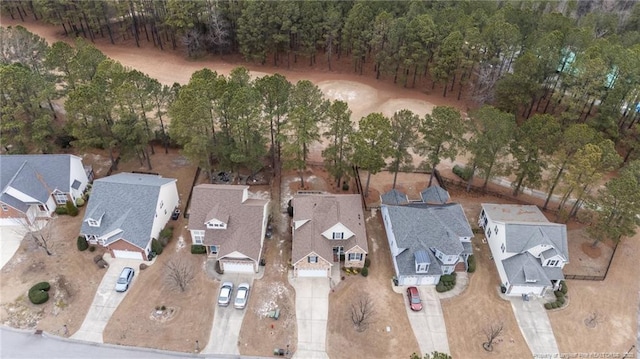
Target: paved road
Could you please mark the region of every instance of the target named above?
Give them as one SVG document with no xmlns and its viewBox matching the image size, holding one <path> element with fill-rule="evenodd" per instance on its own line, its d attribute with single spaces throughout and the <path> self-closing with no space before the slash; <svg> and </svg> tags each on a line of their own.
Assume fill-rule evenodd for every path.
<svg viewBox="0 0 640 359">
<path fill-rule="evenodd" d="M 393 287 L 395 291 L 401 290 L 403 294 L 405 306 L 408 318 L 422 353 L 425 354 L 435 351 L 443 353 L 450 353 L 445 322 L 439 298 L 434 286 L 418 286 L 423 306 L 422 312 L 415 312 L 410 309 L 406 292 L 406 286 Z"/>
<path fill-rule="evenodd" d="M 238 310 L 233 307 L 233 303 L 238 285 L 242 283 L 249 283 L 252 287 L 254 275 L 250 274 L 225 274 L 220 277 L 221 281 L 231 281 L 234 285 L 234 289 L 232 301 L 228 307 L 223 307 L 217 306 L 217 294 L 212 300 L 212 305 L 216 306 L 208 344 L 202 351 L 202 353 L 211 354 L 222 354 L 239 355 L 238 344 L 239 335 L 246 310 Z M 251 291 L 249 297 L 249 301 L 260 299 L 252 298 Z"/>
<path fill-rule="evenodd" d="M 0 269 L 5 266 L 7 262 L 11 259 L 18 249 L 23 238 L 26 232 L 25 227 L 17 226 L 0 226 Z"/>
<path fill-rule="evenodd" d="M 137 268 L 142 261 L 131 259 L 112 259 L 109 254 L 105 254 L 104 258 L 109 262 L 109 266 L 97 290 L 93 301 L 79 330 L 70 338 L 98 343 L 103 343 L 103 332 L 108 322 L 120 303 L 128 292 L 116 292 L 114 288 L 118 277 L 123 268 L 126 266 L 132 267 L 136 272 L 133 280 L 130 286 L 135 286 L 139 273 Z"/>
<path fill-rule="evenodd" d="M 535 355 L 545 354 L 550 355 L 557 355 L 559 351 L 555 337 L 546 311 L 543 305 L 543 301 L 534 299 L 526 301 L 519 297 L 509 297 L 516 319 L 523 335 L 532 353 Z"/>
<path fill-rule="evenodd" d="M 22 359 L 45 358 L 55 359 L 59 358 L 70 359 L 106 359 L 119 358 L 124 359 L 133 358 L 156 359 L 185 358 L 243 359 L 258 358 L 245 356 L 231 355 L 202 355 L 156 350 L 152 349 L 91 343 L 45 335 L 35 335 L 31 332 L 21 331 L 5 327 L 0 327 L 0 359 Z"/>
<path fill-rule="evenodd" d="M 326 350 L 326 335 L 328 315 L 328 296 L 330 292 L 330 281 L 326 278 L 289 278 L 289 282 L 294 288 L 296 292 L 295 302 L 298 331 L 298 340 L 296 352 L 292 358 L 309 359 L 329 359 Z"/>
</svg>

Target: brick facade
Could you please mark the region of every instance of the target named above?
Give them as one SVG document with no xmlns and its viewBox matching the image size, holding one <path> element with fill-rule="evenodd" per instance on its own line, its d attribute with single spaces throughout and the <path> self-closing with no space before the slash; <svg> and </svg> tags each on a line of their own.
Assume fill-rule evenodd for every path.
<svg viewBox="0 0 640 359">
<path fill-rule="evenodd" d="M 137 252 L 141 253 L 143 257 L 143 260 L 148 260 L 147 257 L 146 253 L 141 249 L 124 240 L 120 239 L 110 244 L 107 248 L 113 259 L 115 256 L 113 250 L 119 250 Z"/>
</svg>

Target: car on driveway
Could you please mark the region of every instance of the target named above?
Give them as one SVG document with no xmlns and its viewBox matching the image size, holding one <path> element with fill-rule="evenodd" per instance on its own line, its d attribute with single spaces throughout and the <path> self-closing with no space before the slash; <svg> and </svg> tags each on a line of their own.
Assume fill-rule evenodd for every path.
<svg viewBox="0 0 640 359">
<path fill-rule="evenodd" d="M 120 274 L 118 278 L 116 283 L 115 290 L 118 292 L 125 292 L 129 287 L 130 283 L 131 283 L 135 273 L 134 269 L 130 267 L 125 267 Z"/>
<path fill-rule="evenodd" d="M 231 300 L 234 285 L 230 282 L 223 282 L 222 286 L 221 286 L 218 298 L 218 305 L 221 306 L 228 306 Z"/>
<path fill-rule="evenodd" d="M 248 300 L 249 293 L 250 289 L 250 285 L 247 283 L 243 283 L 238 286 L 234 303 L 234 307 L 237 309 L 244 309 Z"/>
<path fill-rule="evenodd" d="M 407 295 L 409 303 L 411 310 L 416 311 L 421 311 L 423 307 L 421 301 L 418 289 L 417 287 L 412 286 L 407 288 Z"/>
</svg>

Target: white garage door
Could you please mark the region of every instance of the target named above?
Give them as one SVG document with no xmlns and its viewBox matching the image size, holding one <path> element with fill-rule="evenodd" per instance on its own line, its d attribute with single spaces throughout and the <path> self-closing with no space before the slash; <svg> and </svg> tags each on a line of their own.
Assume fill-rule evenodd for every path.
<svg viewBox="0 0 640 359">
<path fill-rule="evenodd" d="M 297 272 L 297 276 L 300 277 L 327 277 L 327 270 L 321 269 L 299 269 Z"/>
<path fill-rule="evenodd" d="M 117 250 L 113 250 L 113 251 L 115 258 L 133 259 L 137 259 L 142 260 L 143 258 L 142 253 L 140 252 L 131 251 Z"/>
<path fill-rule="evenodd" d="M 399 282 L 399 285 L 417 285 L 418 283 L 418 278 L 414 276 L 403 276 Z"/>
<path fill-rule="evenodd" d="M 510 290 L 508 294 L 516 296 L 514 295 L 530 294 L 532 293 L 538 295 L 542 292 L 540 287 L 520 286 L 513 285 Z"/>
<path fill-rule="evenodd" d="M 225 273 L 250 273 L 254 272 L 254 268 L 252 263 L 231 263 L 223 262 L 223 269 Z"/>
<path fill-rule="evenodd" d="M 437 284 L 436 277 L 432 276 L 421 276 L 423 277 L 419 277 L 418 284 L 421 285 L 435 285 Z"/>
</svg>

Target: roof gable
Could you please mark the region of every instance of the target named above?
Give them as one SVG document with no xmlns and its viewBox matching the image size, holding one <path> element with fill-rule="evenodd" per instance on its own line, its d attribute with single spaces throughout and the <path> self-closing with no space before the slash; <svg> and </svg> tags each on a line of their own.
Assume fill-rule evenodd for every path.
<svg viewBox="0 0 640 359">
<path fill-rule="evenodd" d="M 156 209 L 161 189 L 166 184 L 175 186 L 176 180 L 153 175 L 126 173 L 121 173 L 94 181 L 92 192 L 80 233 L 102 236 L 117 230 L 122 230 L 121 237 L 139 248 L 145 248 L 151 239 L 151 233 L 155 217 Z M 102 217 L 100 227 L 90 227 L 86 219 L 97 217 Z"/>
<path fill-rule="evenodd" d="M 408 196 L 401 191 L 395 188 L 381 195 L 381 203 L 391 205 L 403 205 L 409 203 Z"/>
<path fill-rule="evenodd" d="M 423 190 L 420 194 L 423 202 L 433 204 L 443 204 L 448 202 L 450 198 L 449 193 L 445 190 L 439 186 L 435 185 Z"/>
</svg>

